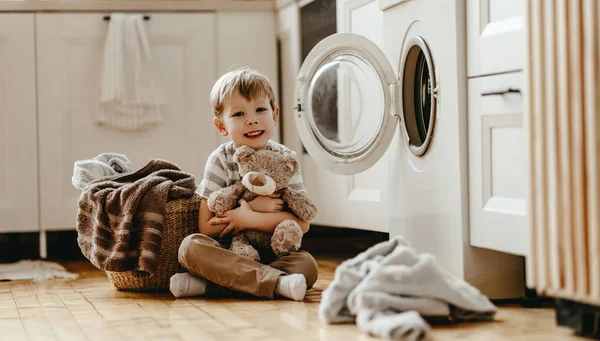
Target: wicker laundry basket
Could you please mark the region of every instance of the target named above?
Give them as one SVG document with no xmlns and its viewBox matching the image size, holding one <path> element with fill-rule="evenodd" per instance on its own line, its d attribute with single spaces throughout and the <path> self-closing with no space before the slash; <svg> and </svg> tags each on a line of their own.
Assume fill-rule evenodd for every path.
<svg viewBox="0 0 600 341">
<path fill-rule="evenodd" d="M 117 290 L 128 291 L 162 291 L 169 290 L 169 285 L 170 277 L 176 273 L 185 271 L 178 262 L 178 251 L 181 241 L 187 236 L 198 231 L 198 217 L 201 197 L 196 194 L 188 199 L 180 199 L 171 201 L 166 204 L 166 211 L 164 225 L 163 236 L 161 244 L 161 252 L 157 266 L 157 270 L 152 277 L 144 278 L 137 277 L 135 271 L 127 272 L 106 272 L 110 282 Z"/>
</svg>

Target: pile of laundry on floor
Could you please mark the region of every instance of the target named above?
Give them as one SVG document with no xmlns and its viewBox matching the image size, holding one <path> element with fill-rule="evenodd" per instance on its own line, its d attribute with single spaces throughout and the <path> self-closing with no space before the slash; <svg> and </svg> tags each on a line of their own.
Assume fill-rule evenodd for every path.
<svg viewBox="0 0 600 341">
<path fill-rule="evenodd" d="M 155 272 L 160 251 L 166 205 L 167 201 L 193 197 L 196 187 L 195 178 L 190 174 L 183 171 L 173 163 L 160 159 L 152 159 L 143 167 L 136 171 L 132 170 L 130 161 L 125 155 L 112 153 L 103 153 L 92 159 L 75 162 L 72 182 L 75 187 L 83 191 L 79 198 L 76 228 L 78 235 L 78 244 L 86 258 L 100 270 L 120 272 L 129 271 L 139 271 L 140 276 L 149 276 Z"/>
<path fill-rule="evenodd" d="M 455 321 L 489 321 L 494 319 L 497 309 L 489 299 L 468 283 L 438 269 L 432 254 L 417 254 L 410 244 L 400 236 L 390 240 L 377 244 L 353 258 L 345 261 L 336 268 L 333 280 L 323 293 L 319 309 L 319 318 L 326 323 L 350 323 L 355 322 L 362 331 L 368 334 L 390 339 L 412 341 L 425 340 L 429 338 L 430 327 L 423 317 L 447 317 Z"/>
</svg>

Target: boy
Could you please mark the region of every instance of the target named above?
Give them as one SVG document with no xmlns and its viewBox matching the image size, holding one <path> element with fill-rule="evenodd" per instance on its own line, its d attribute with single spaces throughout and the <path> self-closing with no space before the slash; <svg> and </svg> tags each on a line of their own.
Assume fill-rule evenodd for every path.
<svg viewBox="0 0 600 341">
<path fill-rule="evenodd" d="M 226 250 L 222 245 L 230 241 L 231 235 L 246 229 L 253 229 L 272 232 L 281 221 L 291 218 L 297 222 L 305 234 L 309 228 L 309 222 L 300 219 L 290 212 L 283 211 L 283 200 L 275 196 L 260 196 L 250 202 L 240 201 L 240 206 L 217 217 L 207 208 L 207 199 L 212 192 L 241 180 L 233 156 L 237 147 L 245 145 L 255 149 L 267 149 L 285 153 L 294 153 L 284 146 L 270 140 L 274 132 L 280 109 L 276 106 L 273 91 L 267 79 L 255 70 L 244 68 L 225 73 L 215 84 L 210 94 L 210 101 L 214 111 L 213 124 L 223 136 L 229 136 L 231 140 L 221 145 L 208 157 L 204 177 L 197 191 L 202 198 L 199 216 L 199 233 L 188 236 L 183 240 L 179 250 L 179 262 L 190 272 L 172 275 L 170 289 L 174 296 L 179 297 L 223 293 L 232 290 L 262 297 L 272 298 L 276 295 L 296 300 L 303 300 L 306 291 L 316 282 L 318 275 L 318 267 L 313 257 L 305 251 L 292 252 L 277 257 L 272 253 L 261 252 L 261 258 L 266 265 Z M 305 190 L 299 170 L 289 182 L 289 186 L 298 190 Z M 219 243 L 214 238 L 226 238 Z"/>
</svg>

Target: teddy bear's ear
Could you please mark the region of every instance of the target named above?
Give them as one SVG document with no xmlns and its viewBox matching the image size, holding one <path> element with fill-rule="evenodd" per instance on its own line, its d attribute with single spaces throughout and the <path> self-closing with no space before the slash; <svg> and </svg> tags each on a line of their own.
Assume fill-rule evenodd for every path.
<svg viewBox="0 0 600 341">
<path fill-rule="evenodd" d="M 298 162 L 296 158 L 292 156 L 287 156 L 286 159 L 285 164 L 291 172 L 293 174 L 295 174 L 298 170 Z"/>
<path fill-rule="evenodd" d="M 233 159 L 236 163 L 254 154 L 255 150 L 250 147 L 246 146 L 241 146 L 236 149 Z"/>
</svg>

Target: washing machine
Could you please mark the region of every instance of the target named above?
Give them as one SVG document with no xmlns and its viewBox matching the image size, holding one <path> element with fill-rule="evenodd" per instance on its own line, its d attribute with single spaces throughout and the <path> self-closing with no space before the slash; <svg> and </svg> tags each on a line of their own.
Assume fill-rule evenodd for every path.
<svg viewBox="0 0 600 341">
<path fill-rule="evenodd" d="M 384 31 L 383 50 L 366 37 L 351 33 L 340 33 L 329 36 L 314 47 L 303 63 L 296 78 L 294 115 L 300 138 L 309 154 L 321 167 L 340 175 L 357 174 L 373 166 L 387 151 L 392 157 L 388 160 L 389 224 L 390 236 L 402 235 L 420 252 L 430 253 L 436 257 L 439 266 L 450 273 L 471 283 L 491 298 L 510 298 L 522 296 L 524 289 L 523 260 L 515 256 L 469 246 L 468 164 L 466 90 L 465 1 L 416 0 L 400 1 L 386 0 L 386 5 L 382 6 Z"/>
</svg>

